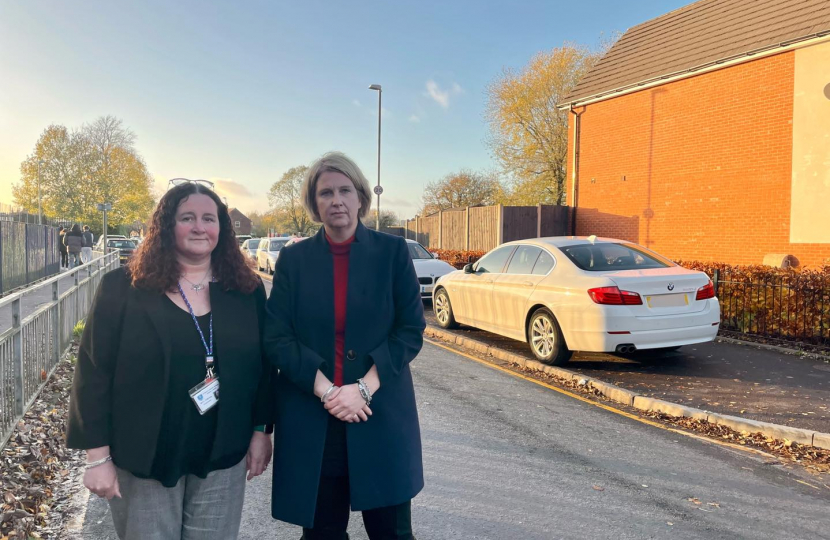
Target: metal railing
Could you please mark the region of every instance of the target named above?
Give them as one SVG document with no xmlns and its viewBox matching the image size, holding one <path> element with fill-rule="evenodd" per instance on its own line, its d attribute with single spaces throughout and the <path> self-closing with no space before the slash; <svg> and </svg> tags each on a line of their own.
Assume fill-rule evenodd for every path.
<svg viewBox="0 0 830 540">
<path fill-rule="evenodd" d="M 816 273 L 810 274 L 791 272 L 786 274 L 756 276 L 715 269 L 711 275 L 721 307 L 721 330 L 760 336 L 783 342 L 795 342 L 830 352 L 830 276 Z"/>
<path fill-rule="evenodd" d="M 67 351 L 72 341 L 74 326 L 85 317 L 92 304 L 94 294 L 105 273 L 120 266 L 118 250 L 105 255 L 100 253 L 90 262 L 34 286 L 0 299 L 0 308 L 10 305 L 12 312 L 12 327 L 0 334 L 0 450 L 6 444 L 18 420 L 32 404 L 42 387 L 55 370 L 63 353 Z M 21 317 L 21 299 L 26 295 L 51 290 L 51 301 L 41 306 L 25 317 Z M 59 281 L 71 278 L 74 283 L 65 291 L 59 291 Z"/>
</svg>

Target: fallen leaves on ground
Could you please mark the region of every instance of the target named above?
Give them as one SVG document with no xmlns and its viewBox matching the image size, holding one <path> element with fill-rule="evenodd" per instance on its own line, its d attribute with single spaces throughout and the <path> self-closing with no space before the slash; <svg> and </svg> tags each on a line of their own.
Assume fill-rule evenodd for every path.
<svg viewBox="0 0 830 540">
<path fill-rule="evenodd" d="M 82 461 L 81 454 L 66 449 L 64 428 L 74 367 L 69 360 L 62 360 L 53 375 L 31 407 L 20 421 L 0 454 L 0 539 L 18 540 L 61 538 L 60 533 L 73 493 L 77 490 L 72 472 L 77 471 Z"/>
</svg>

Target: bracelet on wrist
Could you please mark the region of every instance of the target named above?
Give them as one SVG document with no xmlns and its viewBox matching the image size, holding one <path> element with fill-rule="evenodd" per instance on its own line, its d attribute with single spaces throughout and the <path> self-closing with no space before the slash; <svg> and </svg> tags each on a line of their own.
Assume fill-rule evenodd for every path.
<svg viewBox="0 0 830 540">
<path fill-rule="evenodd" d="M 264 434 L 265 429 L 265 425 L 258 425 L 253 427 L 254 431 L 263 432 Z"/>
<path fill-rule="evenodd" d="M 112 461 L 112 459 L 111 455 L 109 455 L 105 457 L 95 461 L 86 463 L 85 465 L 85 469 L 91 469 L 97 467 L 106 463 L 110 461 Z"/>
<path fill-rule="evenodd" d="M 361 378 L 357 380 L 359 392 L 368 406 L 372 400 L 372 394 L 369 390 L 367 385 L 365 383 L 364 379 Z"/>
<path fill-rule="evenodd" d="M 324 403 L 326 402 L 328 398 L 331 394 L 337 387 L 333 384 L 331 384 L 331 385 L 322 395 L 320 399 L 321 402 Z"/>
</svg>

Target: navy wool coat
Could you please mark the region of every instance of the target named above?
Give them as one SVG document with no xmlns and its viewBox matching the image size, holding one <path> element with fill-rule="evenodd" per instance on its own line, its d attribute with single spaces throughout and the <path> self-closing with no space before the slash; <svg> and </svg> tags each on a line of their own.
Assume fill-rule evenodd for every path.
<svg viewBox="0 0 830 540">
<path fill-rule="evenodd" d="M 422 348 L 425 322 L 416 274 L 404 239 L 367 229 L 360 223 L 350 250 L 345 341 L 343 365 L 344 385 L 354 383 L 376 364 L 381 385 L 370 404 L 373 414 L 368 421 L 346 425 L 351 504 L 353 510 L 359 511 L 400 504 L 413 498 L 423 487 L 422 449 L 413 383 L 409 365 Z M 311 528 L 313 524 L 329 414 L 312 391 L 318 369 L 333 381 L 335 341 L 333 258 L 323 228 L 315 237 L 282 249 L 276 264 L 271 295 L 266 305 L 264 349 L 281 374 L 277 379 L 272 506 L 273 518 Z"/>
</svg>

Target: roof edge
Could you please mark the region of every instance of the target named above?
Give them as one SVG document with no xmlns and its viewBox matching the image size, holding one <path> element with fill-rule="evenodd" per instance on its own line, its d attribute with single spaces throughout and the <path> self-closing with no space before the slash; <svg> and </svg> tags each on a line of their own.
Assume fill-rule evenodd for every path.
<svg viewBox="0 0 830 540">
<path fill-rule="evenodd" d="M 679 71 L 673 72 L 581 98 L 560 103 L 556 107 L 561 110 L 579 106 L 583 106 L 628 94 L 713 71 L 788 51 L 809 46 L 830 40 L 830 29 L 751 50 L 746 52 L 712 61 Z"/>
</svg>

